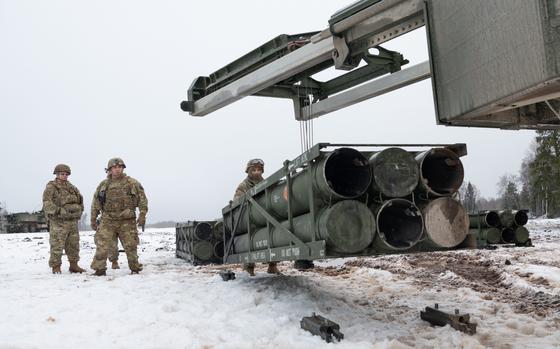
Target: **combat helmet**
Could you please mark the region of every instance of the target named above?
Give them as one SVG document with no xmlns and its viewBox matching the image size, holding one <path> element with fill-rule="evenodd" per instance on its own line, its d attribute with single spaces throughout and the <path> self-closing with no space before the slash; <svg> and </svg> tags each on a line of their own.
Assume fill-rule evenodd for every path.
<svg viewBox="0 0 560 349">
<path fill-rule="evenodd" d="M 71 170 L 69 166 L 65 164 L 57 164 L 54 169 L 53 174 L 55 174 L 55 175 L 61 172 L 66 172 L 69 174 L 71 174 Z"/>
<path fill-rule="evenodd" d="M 121 158 L 111 158 L 108 162 L 107 168 L 105 169 L 107 173 L 113 166 L 119 165 L 122 165 L 125 169 L 126 167 L 126 166 L 124 162 Z"/>
<path fill-rule="evenodd" d="M 261 159 L 256 158 L 248 161 L 246 165 L 246 169 L 245 172 L 248 173 L 250 168 L 253 167 L 261 167 L 263 170 L 264 173 L 264 161 Z"/>
</svg>

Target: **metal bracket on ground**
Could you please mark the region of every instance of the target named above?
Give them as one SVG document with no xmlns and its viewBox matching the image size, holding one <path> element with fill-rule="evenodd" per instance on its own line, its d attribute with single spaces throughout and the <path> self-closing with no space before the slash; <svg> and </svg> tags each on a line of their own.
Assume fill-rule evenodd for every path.
<svg viewBox="0 0 560 349">
<path fill-rule="evenodd" d="M 343 339 L 344 335 L 340 331 L 340 326 L 336 323 L 319 315 L 314 314 L 309 317 L 303 317 L 300 323 L 301 328 L 312 333 L 313 335 L 317 335 L 319 336 L 328 343 L 333 342 L 333 340 L 339 341 Z"/>
<path fill-rule="evenodd" d="M 221 277 L 223 281 L 228 281 L 233 280 L 236 278 L 234 272 L 230 270 L 226 270 L 224 271 L 220 271 L 219 274 Z"/>
<path fill-rule="evenodd" d="M 459 313 L 459 309 L 455 309 L 453 313 L 449 313 L 439 310 L 439 306 L 436 302 L 434 308 L 430 307 L 426 307 L 425 310 L 420 312 L 420 317 L 424 320 L 430 322 L 432 325 L 441 326 L 449 325 L 455 329 L 466 333 L 472 335 L 476 333 L 476 324 L 470 323 L 470 315 L 467 313 Z"/>
</svg>

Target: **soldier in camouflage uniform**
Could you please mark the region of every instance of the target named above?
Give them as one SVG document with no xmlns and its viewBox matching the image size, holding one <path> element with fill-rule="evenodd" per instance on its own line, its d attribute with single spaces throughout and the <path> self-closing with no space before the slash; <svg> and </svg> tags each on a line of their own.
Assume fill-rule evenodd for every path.
<svg viewBox="0 0 560 349">
<path fill-rule="evenodd" d="M 245 172 L 247 173 L 247 177 L 237 187 L 234 195 L 234 199 L 241 197 L 250 189 L 263 180 L 264 166 L 264 161 L 260 159 L 253 159 L 248 161 Z M 281 274 L 277 267 L 277 262 L 269 262 L 267 272 L 271 274 Z M 252 277 L 256 274 L 254 274 L 255 264 L 254 263 L 245 263 L 243 267 Z"/>
<path fill-rule="evenodd" d="M 73 273 L 83 273 L 85 270 L 78 266 L 79 256 L 79 241 L 78 222 L 82 215 L 84 209 L 83 202 L 83 198 L 78 189 L 68 181 L 68 177 L 71 173 L 70 167 L 64 164 L 60 164 L 55 167 L 53 172 L 56 176 L 55 180 L 48 182 L 43 194 L 43 209 L 49 222 L 49 234 L 50 252 L 49 265 L 52 269 L 52 274 L 57 274 L 61 273 L 61 258 L 64 249 L 70 264 L 69 272 Z"/>
<path fill-rule="evenodd" d="M 136 225 L 144 226 L 148 209 L 148 202 L 142 186 L 139 182 L 123 173 L 126 166 L 121 158 L 114 158 L 109 160 L 106 171 L 108 175 L 106 179 L 100 183 L 95 192 L 91 209 L 91 226 L 95 230 L 96 252 L 90 268 L 95 269 L 95 275 L 100 276 L 106 275 L 106 261 L 111 250 L 115 248 L 115 238 L 119 239 L 126 253 L 129 267 L 132 273 L 139 273 L 142 269 L 142 264 L 138 263 L 137 247 L 139 239 Z M 101 212 L 101 226 L 97 227 L 97 217 Z M 136 221 L 136 208 L 140 210 Z"/>
</svg>

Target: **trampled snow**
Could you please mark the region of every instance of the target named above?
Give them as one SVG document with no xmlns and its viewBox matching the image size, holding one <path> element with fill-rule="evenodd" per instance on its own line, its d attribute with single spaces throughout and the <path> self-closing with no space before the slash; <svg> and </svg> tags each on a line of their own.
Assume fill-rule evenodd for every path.
<svg viewBox="0 0 560 349">
<path fill-rule="evenodd" d="M 106 277 L 95 277 L 89 267 L 94 254 L 93 232 L 81 232 L 81 266 L 88 269 L 88 274 L 69 274 L 67 261 L 63 255 L 63 274 L 51 275 L 48 263 L 48 233 L 0 235 L 0 348 L 324 348 L 485 348 L 560 348 L 560 220 L 535 220 L 528 225 L 535 247 L 523 248 L 500 247 L 496 250 L 475 250 L 328 260 L 316 263 L 315 270 L 301 272 L 292 268 L 292 263 L 281 263 L 280 268 L 284 275 L 277 276 L 265 274 L 265 264 L 257 265 L 257 277 L 250 277 L 237 266 L 232 268 L 236 273 L 236 280 L 225 282 L 219 277 L 220 266 L 195 267 L 175 257 L 174 229 L 149 229 L 140 236 L 139 256 L 145 270 L 138 275 L 130 275 L 124 253 L 120 254 L 121 270 L 108 269 Z M 445 310 L 458 309 L 471 315 L 471 321 L 477 323 L 477 333 L 471 336 L 449 327 L 434 327 L 420 319 L 419 311 L 435 303 Z M 300 319 L 314 312 L 338 323 L 345 337 L 340 343 L 328 344 L 300 328 Z"/>
</svg>

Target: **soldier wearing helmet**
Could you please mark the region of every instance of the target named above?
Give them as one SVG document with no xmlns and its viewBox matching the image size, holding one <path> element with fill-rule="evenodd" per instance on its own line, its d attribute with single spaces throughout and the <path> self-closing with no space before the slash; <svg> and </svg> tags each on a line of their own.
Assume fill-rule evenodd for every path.
<svg viewBox="0 0 560 349">
<path fill-rule="evenodd" d="M 49 222 L 49 234 L 50 252 L 49 265 L 52 269 L 52 274 L 57 274 L 61 273 L 62 254 L 65 250 L 70 265 L 69 270 L 72 273 L 83 273 L 85 270 L 78 266 L 79 256 L 79 241 L 78 222 L 82 215 L 84 209 L 82 196 L 78 189 L 68 181 L 68 177 L 71 173 L 70 166 L 63 164 L 59 164 L 55 166 L 53 173 L 57 177 L 52 181 L 48 182 L 43 194 L 43 209 Z"/>
<path fill-rule="evenodd" d="M 264 161 L 261 159 L 252 159 L 247 162 L 245 170 L 247 177 L 240 183 L 236 189 L 234 196 L 234 200 L 239 198 L 243 196 L 246 192 L 260 182 L 264 180 L 263 176 L 264 170 Z M 277 267 L 277 262 L 269 262 L 267 272 L 271 274 L 281 274 Z M 243 267 L 252 277 L 256 274 L 254 274 L 255 264 L 254 263 L 245 263 Z"/>
<path fill-rule="evenodd" d="M 139 242 L 137 225 L 144 227 L 148 208 L 148 202 L 143 188 L 139 181 L 126 175 L 123 171 L 126 166 L 123 160 L 119 158 L 112 158 L 108 162 L 106 170 L 107 178 L 100 183 L 95 192 L 91 208 L 91 226 L 95 231 L 96 252 L 90 268 L 95 269 L 95 275 L 99 276 L 106 275 L 106 260 L 115 246 L 116 239 L 119 239 L 126 253 L 129 267 L 132 273 L 139 273 L 143 266 L 138 262 L 137 247 Z M 100 213 L 101 217 L 99 228 L 97 224 L 97 218 Z M 136 212 L 137 207 L 139 211 L 137 219 Z"/>
</svg>

